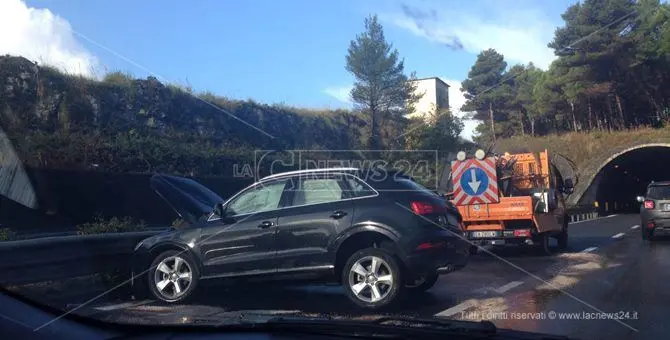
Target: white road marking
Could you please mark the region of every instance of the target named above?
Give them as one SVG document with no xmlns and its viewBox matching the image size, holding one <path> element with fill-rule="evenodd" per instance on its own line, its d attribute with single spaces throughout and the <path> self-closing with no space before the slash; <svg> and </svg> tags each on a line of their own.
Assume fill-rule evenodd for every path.
<svg viewBox="0 0 670 340">
<path fill-rule="evenodd" d="M 640 225 L 635 225 L 630 228 L 633 230 L 635 230 L 640 228 Z"/>
<path fill-rule="evenodd" d="M 596 247 L 591 247 L 587 248 L 581 251 L 583 253 L 589 253 L 594 251 L 598 248 Z"/>
<path fill-rule="evenodd" d="M 486 294 L 490 291 L 496 291 L 494 290 L 496 289 L 489 286 L 485 286 L 487 287 L 483 287 L 476 290 L 474 292 L 478 294 Z"/>
<path fill-rule="evenodd" d="M 579 221 L 573 222 L 569 222 L 569 224 L 574 224 L 586 222 L 589 222 L 597 220 L 609 218 L 613 217 L 618 216 L 618 214 L 615 214 L 606 216 L 602 217 L 599 217 L 594 219 L 590 219 Z"/>
<path fill-rule="evenodd" d="M 622 237 L 626 235 L 623 233 L 619 233 L 617 234 L 612 236 L 612 238 L 617 239 Z"/>
<path fill-rule="evenodd" d="M 483 295 L 487 294 L 490 292 L 499 293 L 497 294 L 502 294 L 525 283 L 526 282 L 520 281 L 513 281 L 497 288 L 494 288 L 490 286 L 483 287 L 475 290 L 474 292 L 478 294 Z"/>
<path fill-rule="evenodd" d="M 140 306 L 154 301 L 151 300 L 146 300 L 142 301 L 134 302 L 129 302 L 112 305 L 105 306 L 101 307 L 95 307 L 95 309 L 102 311 L 111 311 L 126 308 Z"/>
<path fill-rule="evenodd" d="M 505 292 L 521 285 L 525 283 L 522 281 L 513 281 L 496 289 L 495 290 L 496 292 L 500 294 L 505 293 Z"/>
<path fill-rule="evenodd" d="M 435 314 L 434 316 L 441 317 L 448 317 L 458 313 L 460 313 L 473 306 L 473 302 L 467 301 Z"/>
</svg>

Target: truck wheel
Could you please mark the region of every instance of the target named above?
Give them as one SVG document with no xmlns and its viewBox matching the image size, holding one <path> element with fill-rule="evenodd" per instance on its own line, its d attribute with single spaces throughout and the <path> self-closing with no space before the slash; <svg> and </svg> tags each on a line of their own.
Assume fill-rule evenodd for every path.
<svg viewBox="0 0 670 340">
<path fill-rule="evenodd" d="M 422 277 L 416 280 L 411 284 L 406 285 L 408 292 L 422 292 L 428 290 L 434 286 L 438 280 L 439 276 L 437 273 L 433 273 Z"/>
<path fill-rule="evenodd" d="M 557 235 L 556 240 L 557 238 L 558 248 L 561 250 L 566 250 L 568 246 L 568 228 L 567 215 L 564 219 L 562 231 Z"/>
<path fill-rule="evenodd" d="M 550 246 L 550 239 L 548 233 L 544 232 L 545 233 L 541 233 L 538 237 L 538 244 L 537 244 L 540 255 L 547 256 L 552 254 L 552 252 Z"/>
<path fill-rule="evenodd" d="M 405 286 L 401 269 L 398 261 L 391 252 L 383 248 L 366 248 L 351 255 L 343 269 L 341 280 L 348 298 L 361 307 L 372 309 L 378 309 L 386 306 L 396 301 L 401 294 Z"/>
</svg>

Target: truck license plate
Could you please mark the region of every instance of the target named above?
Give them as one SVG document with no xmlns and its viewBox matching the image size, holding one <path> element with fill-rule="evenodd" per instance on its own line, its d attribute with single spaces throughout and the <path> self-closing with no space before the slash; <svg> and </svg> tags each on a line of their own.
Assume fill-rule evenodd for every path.
<svg viewBox="0 0 670 340">
<path fill-rule="evenodd" d="M 479 231 L 477 232 L 472 232 L 472 234 L 471 234 L 473 238 L 489 238 L 498 236 L 496 231 Z"/>
</svg>

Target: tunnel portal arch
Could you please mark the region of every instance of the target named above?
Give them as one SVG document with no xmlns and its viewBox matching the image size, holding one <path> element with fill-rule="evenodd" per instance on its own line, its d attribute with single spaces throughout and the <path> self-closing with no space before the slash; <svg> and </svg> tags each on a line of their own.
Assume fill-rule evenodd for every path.
<svg viewBox="0 0 670 340">
<path fill-rule="evenodd" d="M 646 187 L 650 181 L 670 180 L 670 143 L 643 143 L 618 150 L 605 158 L 599 157 L 583 167 L 581 184 L 582 188 L 574 191 L 579 195 L 571 201 L 576 205 L 590 205 L 597 203 L 600 212 L 639 212 L 639 205 L 635 200 L 635 196 L 643 194 Z"/>
</svg>

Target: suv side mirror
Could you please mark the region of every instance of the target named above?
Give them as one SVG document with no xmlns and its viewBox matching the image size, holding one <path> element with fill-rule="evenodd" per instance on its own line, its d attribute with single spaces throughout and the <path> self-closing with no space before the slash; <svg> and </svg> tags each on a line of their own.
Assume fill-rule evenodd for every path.
<svg viewBox="0 0 670 340">
<path fill-rule="evenodd" d="M 228 215 L 227 207 L 222 204 L 224 203 L 217 204 L 216 211 L 216 212 L 224 223 L 235 223 L 234 219 L 230 218 Z"/>
<path fill-rule="evenodd" d="M 642 203 L 644 202 L 645 198 L 642 196 L 637 196 L 636 198 L 637 202 Z"/>
<path fill-rule="evenodd" d="M 218 203 L 215 208 L 215 213 L 221 217 L 221 218 L 225 217 L 225 209 L 223 205 L 223 203 Z"/>
</svg>

